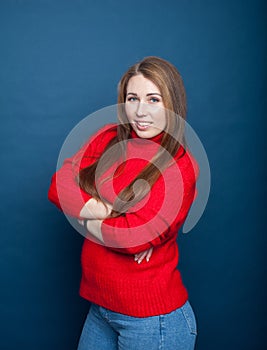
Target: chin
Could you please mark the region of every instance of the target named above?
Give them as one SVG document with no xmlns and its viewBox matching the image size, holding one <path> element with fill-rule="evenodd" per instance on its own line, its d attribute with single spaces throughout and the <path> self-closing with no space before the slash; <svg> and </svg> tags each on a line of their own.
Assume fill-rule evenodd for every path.
<svg viewBox="0 0 267 350">
<path fill-rule="evenodd" d="M 135 129 L 136 134 L 141 138 L 146 138 L 144 139 L 152 138 L 158 135 L 163 131 L 159 130 L 161 131 L 157 130 L 153 130 L 141 131 L 137 129 Z"/>
</svg>

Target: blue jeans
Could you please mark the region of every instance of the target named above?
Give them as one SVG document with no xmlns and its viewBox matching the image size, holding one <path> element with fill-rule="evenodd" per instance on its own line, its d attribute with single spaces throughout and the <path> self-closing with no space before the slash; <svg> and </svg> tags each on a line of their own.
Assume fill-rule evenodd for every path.
<svg viewBox="0 0 267 350">
<path fill-rule="evenodd" d="M 96 305 L 92 304 L 84 325 L 77 350 L 138 350 L 142 349 L 157 350 L 193 350 L 195 343 L 197 333 L 194 313 L 188 300 L 183 306 L 170 313 L 152 317 L 138 318 L 117 313 Z"/>
</svg>

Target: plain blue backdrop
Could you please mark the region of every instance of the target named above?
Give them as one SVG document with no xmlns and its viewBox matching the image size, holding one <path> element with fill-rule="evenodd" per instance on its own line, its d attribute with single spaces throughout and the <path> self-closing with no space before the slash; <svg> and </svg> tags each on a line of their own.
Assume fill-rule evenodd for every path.
<svg viewBox="0 0 267 350">
<path fill-rule="evenodd" d="M 0 0 L 0 33 L 1 183 L 1 231 L 0 350 L 75 350 L 89 304 L 79 297 L 80 265 L 80 251 L 83 238 L 73 229 L 64 216 L 47 199 L 47 192 L 61 146 L 69 132 L 81 119 L 100 108 L 116 103 L 116 88 L 120 77 L 130 65 L 148 55 L 156 55 L 169 60 L 178 67 L 184 79 L 188 97 L 188 121 L 202 141 L 210 162 L 212 182 L 209 202 L 199 224 L 187 235 L 180 234 L 181 269 L 198 321 L 199 333 L 196 350 L 264 349 L 266 344 L 266 228 L 266 170 L 265 164 L 266 72 L 266 1 L 254 0 L 201 1 L 195 0 L 134 1 L 38 0 Z"/>
</svg>

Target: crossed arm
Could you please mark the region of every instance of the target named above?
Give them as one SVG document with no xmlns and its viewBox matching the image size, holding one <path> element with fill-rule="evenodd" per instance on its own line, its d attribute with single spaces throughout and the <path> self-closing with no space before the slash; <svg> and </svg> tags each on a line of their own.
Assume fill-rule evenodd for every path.
<svg viewBox="0 0 267 350">
<path fill-rule="evenodd" d="M 165 191 L 162 190 L 162 184 L 159 180 L 155 183 L 147 202 L 141 210 L 135 208 L 136 212 L 125 213 L 125 216 L 114 218 L 108 218 L 112 210 L 112 205 L 98 201 L 79 187 L 75 180 L 75 178 L 79 170 L 91 164 L 101 152 L 101 140 L 98 135 L 93 141 L 88 143 L 76 154 L 72 157 L 65 160 L 63 166 L 53 176 L 49 192 L 49 199 L 60 209 L 66 214 L 77 218 L 79 223 L 83 226 L 86 222 L 86 228 L 90 234 L 101 242 L 104 242 L 113 249 L 127 247 L 122 251 L 134 256 L 136 261 L 141 262 L 145 257 L 149 259 L 152 253 L 152 246 L 159 246 L 165 240 L 169 239 L 169 234 L 173 234 L 168 229 L 171 224 L 175 220 L 176 229 L 178 229 L 190 207 L 193 197 L 195 178 L 193 167 L 188 165 L 189 160 L 183 161 L 182 171 L 185 176 L 185 182 L 181 176 L 180 170 L 166 170 L 164 177 L 166 185 Z M 180 201 L 184 201 L 183 210 L 180 210 L 181 205 Z M 112 202 L 112 198 L 105 196 L 107 201 Z"/>
<path fill-rule="evenodd" d="M 49 200 L 53 203 L 62 211 L 66 214 L 81 219 L 77 221 L 82 225 L 85 223 L 83 219 L 87 219 L 86 224 L 87 222 L 86 228 L 91 235 L 95 237 L 101 242 L 103 242 L 103 238 L 101 230 L 101 226 L 104 219 L 108 217 L 112 210 L 112 205 L 98 201 L 91 196 L 80 189 L 75 180 L 75 173 L 80 169 L 76 169 L 73 165 L 73 161 L 74 157 L 65 160 L 63 166 L 53 175 L 48 194 Z M 141 262 L 145 257 L 148 261 L 152 253 L 152 248 L 133 254 L 136 261 Z M 83 154 L 84 150 L 81 150 L 80 153 Z"/>
<path fill-rule="evenodd" d="M 98 201 L 94 198 L 90 198 L 85 204 L 81 210 L 79 216 L 84 219 L 78 219 L 79 225 L 86 226 L 85 229 L 87 230 L 96 238 L 101 242 L 104 243 L 103 236 L 102 237 L 101 227 L 103 220 L 109 216 L 113 208 L 111 204 L 107 203 L 104 204 L 102 201 Z M 149 261 L 153 251 L 153 247 L 150 248 L 139 253 L 134 255 L 134 259 L 139 264 L 146 258 L 147 263 Z"/>
</svg>

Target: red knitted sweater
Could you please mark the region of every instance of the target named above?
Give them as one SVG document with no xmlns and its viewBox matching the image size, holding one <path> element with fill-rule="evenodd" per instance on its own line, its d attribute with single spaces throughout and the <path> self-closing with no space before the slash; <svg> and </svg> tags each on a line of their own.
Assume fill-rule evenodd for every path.
<svg viewBox="0 0 267 350">
<path fill-rule="evenodd" d="M 181 306 L 186 302 L 188 295 L 177 268 L 178 258 L 177 233 L 185 220 L 196 193 L 196 181 L 198 174 L 198 166 L 192 155 L 188 151 L 182 156 L 184 148 L 180 147 L 173 163 L 166 169 L 162 173 L 146 197 L 124 214 L 116 218 L 108 218 L 103 221 L 101 229 L 105 244 L 101 245 L 90 239 L 84 240 L 81 258 L 82 266 L 82 276 L 80 288 L 80 295 L 90 301 L 119 313 L 137 317 L 144 317 L 168 313 Z M 49 199 L 66 214 L 78 218 L 82 207 L 92 197 L 80 189 L 75 180 L 78 171 L 92 163 L 100 157 L 109 141 L 117 135 L 116 127 L 108 125 L 97 133 L 71 158 L 66 159 L 62 167 L 53 175 L 48 195 Z M 127 144 L 127 157 L 119 176 L 114 176 L 100 186 L 99 191 L 102 197 L 112 204 L 120 191 L 129 184 L 144 167 L 157 151 L 160 146 L 162 135 L 146 140 L 141 139 L 132 131 L 132 137 Z M 143 260 L 141 265 L 134 261 L 134 254 L 150 248 L 154 248 L 152 256 L 149 262 Z M 119 164 L 115 164 L 104 176 L 112 175 Z"/>
</svg>

